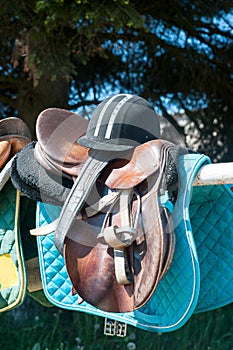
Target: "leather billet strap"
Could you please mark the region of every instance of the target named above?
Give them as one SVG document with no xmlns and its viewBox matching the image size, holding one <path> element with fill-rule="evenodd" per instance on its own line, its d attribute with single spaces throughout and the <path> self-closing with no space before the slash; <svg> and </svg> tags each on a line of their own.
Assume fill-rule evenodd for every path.
<svg viewBox="0 0 233 350">
<path fill-rule="evenodd" d="M 119 197 L 119 210 L 121 223 L 121 227 L 115 226 L 106 226 L 106 222 L 113 208 L 113 205 L 109 210 L 105 217 L 100 234 L 96 237 L 99 241 L 103 241 L 102 243 L 107 245 L 113 248 L 114 256 L 115 274 L 117 282 L 124 285 L 129 284 L 133 282 L 133 278 L 131 274 L 126 252 L 125 248 L 129 246 L 136 240 L 137 230 L 137 225 L 141 208 L 140 203 L 140 198 L 137 198 L 138 202 L 137 209 L 134 222 L 132 216 L 132 200 L 133 188 L 128 190 L 121 190 Z"/>
<path fill-rule="evenodd" d="M 99 151 L 95 150 L 90 150 L 89 157 L 84 164 L 79 175 L 75 181 L 65 202 L 62 209 L 55 232 L 55 238 L 54 236 L 55 245 L 62 256 L 63 254 L 64 242 L 69 230 L 73 223 L 77 214 L 79 213 L 83 206 L 95 183 L 101 172 L 110 161 L 116 158 L 116 152 Z M 123 154 L 117 151 L 117 156 L 124 158 Z"/>
<path fill-rule="evenodd" d="M 114 250 L 114 256 L 115 274 L 117 282 L 124 285 L 129 284 L 133 282 L 133 278 L 132 273 L 130 270 L 130 265 L 128 261 L 125 246 L 129 246 L 136 239 L 137 229 L 137 223 L 132 223 L 131 202 L 130 196 L 132 191 L 126 190 L 122 192 L 120 199 L 120 207 L 121 229 L 125 232 L 126 242 L 128 237 L 128 242 L 121 246 L 117 246 Z M 109 244 L 112 245 L 110 240 Z"/>
</svg>

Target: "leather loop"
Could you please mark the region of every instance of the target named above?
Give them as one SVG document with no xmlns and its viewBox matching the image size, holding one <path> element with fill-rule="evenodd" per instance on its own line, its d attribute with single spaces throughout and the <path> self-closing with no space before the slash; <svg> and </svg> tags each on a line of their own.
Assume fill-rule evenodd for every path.
<svg viewBox="0 0 233 350">
<path fill-rule="evenodd" d="M 114 226 L 108 226 L 110 227 L 106 227 L 103 231 L 103 234 L 105 242 L 110 246 L 114 248 L 123 248 L 131 245 L 132 243 L 136 238 L 136 229 L 129 226 L 120 227 Z"/>
</svg>

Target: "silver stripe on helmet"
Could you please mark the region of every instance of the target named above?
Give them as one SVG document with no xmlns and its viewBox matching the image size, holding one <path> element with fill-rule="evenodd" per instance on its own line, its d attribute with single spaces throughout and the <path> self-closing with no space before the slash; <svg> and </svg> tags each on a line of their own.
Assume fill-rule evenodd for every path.
<svg viewBox="0 0 233 350">
<path fill-rule="evenodd" d="M 120 101 L 119 102 L 114 109 L 109 120 L 109 122 L 106 130 L 105 137 L 106 139 L 110 139 L 111 135 L 111 134 L 116 117 L 119 111 L 126 102 L 134 96 L 130 94 L 125 94 L 125 97 Z"/>
<path fill-rule="evenodd" d="M 125 94 L 117 94 L 119 95 L 112 96 L 105 104 L 99 116 L 98 121 L 96 125 L 95 132 L 94 131 L 94 136 L 97 137 L 99 133 L 100 127 L 105 113 L 108 107 L 113 101 L 115 99 L 120 96 L 125 96 Z"/>
</svg>

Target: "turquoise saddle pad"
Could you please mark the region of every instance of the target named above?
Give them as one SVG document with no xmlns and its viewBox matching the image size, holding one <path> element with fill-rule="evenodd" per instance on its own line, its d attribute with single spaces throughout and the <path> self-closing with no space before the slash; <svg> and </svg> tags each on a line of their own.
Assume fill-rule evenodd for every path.
<svg viewBox="0 0 233 350">
<path fill-rule="evenodd" d="M 195 312 L 201 312 L 211 310 L 228 304 L 233 301 L 233 194 L 228 185 L 217 185 L 211 186 L 194 187 L 192 198 L 190 205 L 190 218 L 199 261 L 200 273 L 200 289 L 198 301 Z"/>
<path fill-rule="evenodd" d="M 179 167 L 180 183 L 180 190 L 173 213 L 173 217 L 176 239 L 176 246 L 173 261 L 168 271 L 145 306 L 133 312 L 125 313 L 116 313 L 104 312 L 85 302 L 78 304 L 78 295 L 72 295 L 72 285 L 68 277 L 63 257 L 58 252 L 54 244 L 54 233 L 37 238 L 42 281 L 45 294 L 51 303 L 62 308 L 84 312 L 116 320 L 153 332 L 169 332 L 177 329 L 184 325 L 194 312 L 206 311 L 227 304 L 232 301 L 231 292 L 233 283 L 232 246 L 231 237 L 233 233 L 232 225 L 233 217 L 233 211 L 232 194 L 228 187 L 223 185 L 192 187 L 193 180 L 201 166 L 210 162 L 208 156 L 192 154 L 180 157 Z M 61 208 L 46 204 L 38 203 L 37 212 L 37 227 L 48 224 L 59 216 Z"/>
</svg>

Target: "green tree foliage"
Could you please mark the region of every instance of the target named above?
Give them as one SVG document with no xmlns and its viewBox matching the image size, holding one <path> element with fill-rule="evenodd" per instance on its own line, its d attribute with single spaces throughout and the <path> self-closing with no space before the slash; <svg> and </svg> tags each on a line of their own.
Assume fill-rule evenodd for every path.
<svg viewBox="0 0 233 350">
<path fill-rule="evenodd" d="M 232 140 L 233 124 L 231 120 L 232 104 L 231 65 L 233 31 L 232 16 L 232 2 L 228 0 L 181 0 L 153 1 L 149 2 L 124 0 L 93 1 L 89 0 L 17 0 L 3 1 L 0 7 L 1 22 L 0 27 L 1 42 L 0 81 L 0 99 L 2 115 L 14 114 L 24 118 L 32 130 L 39 112 L 45 108 L 52 106 L 74 109 L 96 105 L 104 96 L 117 92 L 129 92 L 138 94 L 152 101 L 156 108 L 178 128 L 171 111 L 171 106 L 186 113 L 191 120 L 199 140 L 197 150 L 204 152 L 216 160 L 232 160 L 233 154 Z"/>
</svg>

